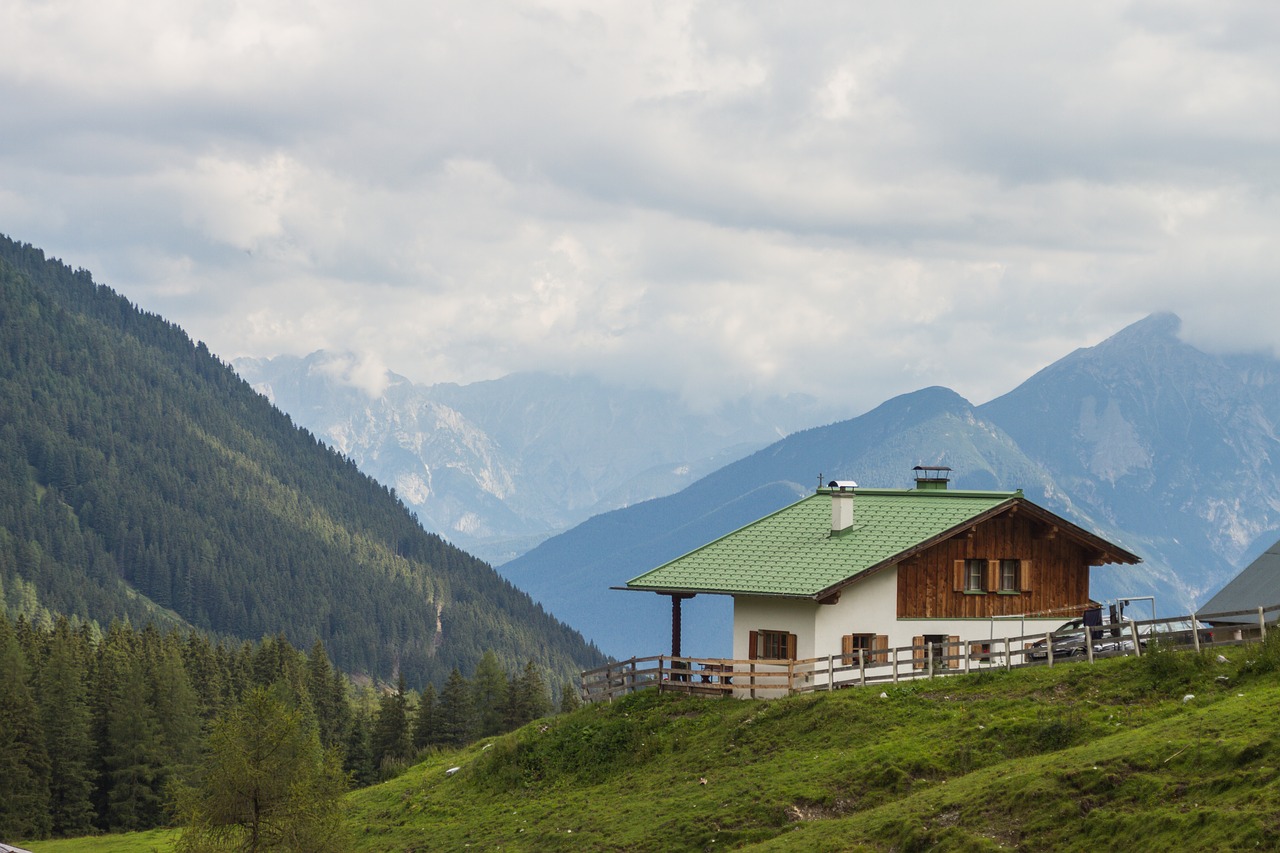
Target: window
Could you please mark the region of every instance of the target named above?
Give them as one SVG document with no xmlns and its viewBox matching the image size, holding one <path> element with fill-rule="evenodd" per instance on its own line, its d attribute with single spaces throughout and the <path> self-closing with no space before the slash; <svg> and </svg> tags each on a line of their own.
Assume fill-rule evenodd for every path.
<svg viewBox="0 0 1280 853">
<path fill-rule="evenodd" d="M 964 588 L 966 592 L 986 592 L 985 575 L 988 561 L 980 559 L 966 559 L 965 564 L 965 583 Z"/>
<path fill-rule="evenodd" d="M 750 659 L 783 660 L 796 660 L 796 635 L 785 631 L 767 630 L 750 631 L 748 650 Z"/>
<path fill-rule="evenodd" d="M 858 661 L 858 653 L 861 649 L 863 663 L 867 665 L 887 662 L 888 636 L 868 633 L 844 635 L 842 639 L 842 665 L 856 665 Z"/>
<path fill-rule="evenodd" d="M 1021 590 L 1020 577 L 1020 561 L 1016 559 L 1002 559 L 998 562 L 1000 567 L 999 584 L 999 591 L 1006 592 L 1015 592 Z"/>
<path fill-rule="evenodd" d="M 954 560 L 953 589 L 956 593 L 976 593 L 995 592 L 1008 593 L 1025 592 L 1030 590 L 1031 567 L 1033 561 L 1025 559 L 985 559 L 972 558 Z"/>
<path fill-rule="evenodd" d="M 913 650 L 912 654 L 913 668 L 917 670 L 931 668 L 935 670 L 949 668 L 958 668 L 963 650 L 959 636 L 951 635 L 921 635 L 913 638 Z"/>
</svg>

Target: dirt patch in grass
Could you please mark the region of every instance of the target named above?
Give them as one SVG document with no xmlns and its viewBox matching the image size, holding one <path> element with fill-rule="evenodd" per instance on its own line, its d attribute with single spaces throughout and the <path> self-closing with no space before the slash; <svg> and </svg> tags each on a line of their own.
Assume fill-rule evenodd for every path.
<svg viewBox="0 0 1280 853">
<path fill-rule="evenodd" d="M 856 804 L 854 800 L 841 798 L 830 804 L 799 802 L 792 804 L 785 809 L 786 818 L 792 822 L 806 822 L 838 818 L 856 811 Z"/>
</svg>

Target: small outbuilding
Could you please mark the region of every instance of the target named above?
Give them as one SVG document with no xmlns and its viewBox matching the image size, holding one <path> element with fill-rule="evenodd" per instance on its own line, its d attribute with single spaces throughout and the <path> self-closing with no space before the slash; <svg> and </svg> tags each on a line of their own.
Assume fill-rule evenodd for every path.
<svg viewBox="0 0 1280 853">
<path fill-rule="evenodd" d="M 1250 615 L 1209 620 L 1215 625 L 1237 624 L 1254 626 L 1258 624 L 1257 610 L 1280 604 L 1280 540 L 1271 546 L 1197 609 L 1200 613 L 1211 614 L 1251 611 Z M 1280 610 L 1267 610 L 1263 616 L 1265 623 L 1274 623 L 1280 614 Z"/>
</svg>

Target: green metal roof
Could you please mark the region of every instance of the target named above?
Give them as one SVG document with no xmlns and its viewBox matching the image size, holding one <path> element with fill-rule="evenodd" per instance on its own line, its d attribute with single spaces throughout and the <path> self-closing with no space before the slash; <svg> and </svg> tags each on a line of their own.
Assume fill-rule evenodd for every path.
<svg viewBox="0 0 1280 853">
<path fill-rule="evenodd" d="M 782 596 L 813 597 L 908 550 L 932 540 L 1007 503 L 1022 499 L 1022 492 L 856 489 L 853 527 L 843 532 L 831 534 L 831 491 L 825 489 L 627 582 L 627 589 L 653 591 L 760 594 Z"/>
</svg>

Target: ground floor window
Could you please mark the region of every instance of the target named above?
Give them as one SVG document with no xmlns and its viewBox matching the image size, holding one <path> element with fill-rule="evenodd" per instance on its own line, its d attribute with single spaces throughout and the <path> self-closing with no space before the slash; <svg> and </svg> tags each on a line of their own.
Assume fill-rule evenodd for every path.
<svg viewBox="0 0 1280 853">
<path fill-rule="evenodd" d="M 796 660 L 796 635 L 785 631 L 761 629 L 750 632 L 749 641 L 749 659 L 778 660 Z"/>
<path fill-rule="evenodd" d="M 861 649 L 864 664 L 887 663 L 888 635 L 879 635 L 871 633 L 856 633 L 842 636 L 842 665 L 855 665 L 858 661 L 858 653 Z"/>
<path fill-rule="evenodd" d="M 913 669 L 925 669 L 931 666 L 934 671 L 950 668 L 954 669 L 960 667 L 960 658 L 963 654 L 959 637 L 952 635 L 933 635 L 918 635 L 913 640 Z"/>
</svg>

